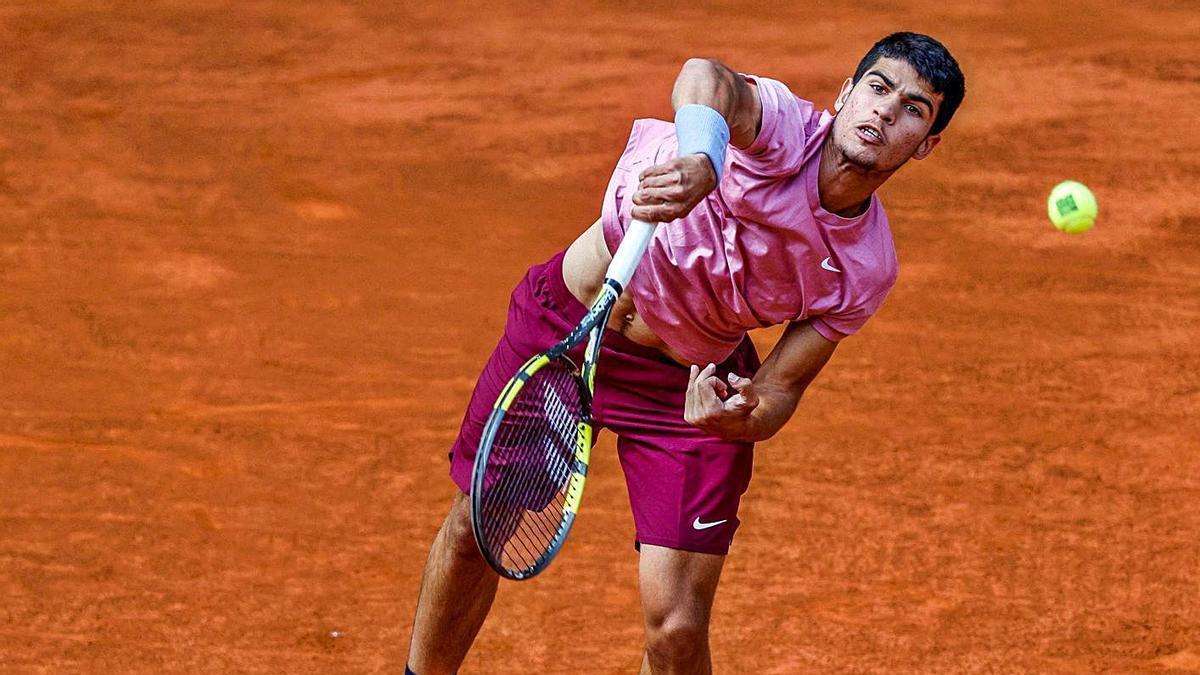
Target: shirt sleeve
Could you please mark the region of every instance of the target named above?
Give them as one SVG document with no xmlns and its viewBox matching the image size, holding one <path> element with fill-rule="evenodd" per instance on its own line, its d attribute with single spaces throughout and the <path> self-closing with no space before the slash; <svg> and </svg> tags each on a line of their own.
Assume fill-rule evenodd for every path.
<svg viewBox="0 0 1200 675">
<path fill-rule="evenodd" d="M 860 330 L 882 305 L 891 287 L 890 285 L 882 291 L 865 302 L 843 311 L 832 312 L 811 318 L 810 324 L 820 335 L 833 342 L 838 342 Z"/>
<path fill-rule="evenodd" d="M 780 176 L 796 173 L 802 165 L 805 158 L 805 148 L 815 111 L 814 104 L 797 97 L 781 81 L 750 75 L 741 76 L 757 87 L 762 107 L 762 118 L 759 132 L 753 143 L 744 150 L 734 149 L 734 159 L 761 176 Z"/>
</svg>

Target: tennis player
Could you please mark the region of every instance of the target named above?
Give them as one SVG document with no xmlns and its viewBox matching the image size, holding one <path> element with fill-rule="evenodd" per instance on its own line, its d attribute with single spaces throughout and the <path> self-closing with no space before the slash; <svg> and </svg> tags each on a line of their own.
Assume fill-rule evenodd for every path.
<svg viewBox="0 0 1200 675">
<path fill-rule="evenodd" d="M 450 475 L 461 490 L 433 544 L 424 572 L 408 659 L 409 673 L 443 675 L 458 669 L 492 605 L 499 577 L 482 559 L 472 535 L 467 493 L 481 430 L 501 387 L 528 357 L 554 344 L 581 319 L 631 218 L 660 224 L 645 256 L 614 311 L 598 363 L 594 422 L 615 432 L 636 528 L 645 637 L 642 673 L 711 673 L 708 637 L 710 611 L 724 560 L 739 523 L 738 506 L 751 478 L 754 442 L 773 437 L 793 414 L 802 395 L 843 339 L 858 331 L 879 308 L 897 277 L 898 265 L 888 221 L 876 190 L 904 164 L 930 156 L 964 96 L 964 77 L 945 46 L 925 35 L 895 32 L 874 45 L 839 90 L 832 115 L 797 97 L 780 81 L 735 73 L 715 60 L 687 60 L 673 86 L 674 123 L 638 119 L 607 188 L 600 216 L 567 250 L 530 269 L 512 295 L 505 332 L 480 377 L 451 455 Z M 782 337 L 761 364 L 746 331 L 786 323 Z"/>
</svg>

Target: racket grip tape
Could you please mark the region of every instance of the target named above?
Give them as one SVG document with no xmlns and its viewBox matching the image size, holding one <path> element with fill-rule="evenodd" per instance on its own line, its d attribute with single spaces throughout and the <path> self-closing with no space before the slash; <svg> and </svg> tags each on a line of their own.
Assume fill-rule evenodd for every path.
<svg viewBox="0 0 1200 675">
<path fill-rule="evenodd" d="M 622 289 L 626 286 L 639 263 L 654 233 L 654 225 L 636 219 L 631 221 L 629 226 L 606 272 L 606 278 L 616 281 Z"/>
</svg>

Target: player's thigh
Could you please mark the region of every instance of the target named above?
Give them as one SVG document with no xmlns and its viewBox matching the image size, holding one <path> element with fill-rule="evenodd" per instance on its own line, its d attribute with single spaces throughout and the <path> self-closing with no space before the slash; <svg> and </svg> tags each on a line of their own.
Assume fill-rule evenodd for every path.
<svg viewBox="0 0 1200 675">
<path fill-rule="evenodd" d="M 618 455 L 625 477 L 638 543 L 700 553 L 723 555 L 727 553 L 740 524 L 739 511 L 741 499 L 749 485 L 753 464 L 753 444 L 720 439 L 681 424 L 666 431 L 639 429 L 618 429 Z"/>
<path fill-rule="evenodd" d="M 644 616 L 648 631 L 689 632 L 706 631 L 713 602 L 726 556 L 668 548 L 644 543 L 640 548 L 639 581 Z"/>
</svg>

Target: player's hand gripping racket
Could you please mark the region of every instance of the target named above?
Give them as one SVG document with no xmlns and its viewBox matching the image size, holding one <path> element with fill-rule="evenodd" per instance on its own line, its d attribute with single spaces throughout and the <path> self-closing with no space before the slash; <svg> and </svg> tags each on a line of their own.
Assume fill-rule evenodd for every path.
<svg viewBox="0 0 1200 675">
<path fill-rule="evenodd" d="M 596 364 L 602 336 L 611 310 L 638 265 L 653 233 L 653 225 L 633 220 L 607 270 L 602 289 L 579 324 L 564 339 L 546 351 L 528 360 L 503 388 L 486 423 L 474 463 L 471 490 L 471 513 L 474 535 L 484 558 L 500 575 L 513 580 L 528 579 L 545 569 L 560 549 L 572 525 L 584 487 L 592 440 L 591 411 Z M 580 368 L 567 358 L 566 352 L 588 339 Z"/>
</svg>

